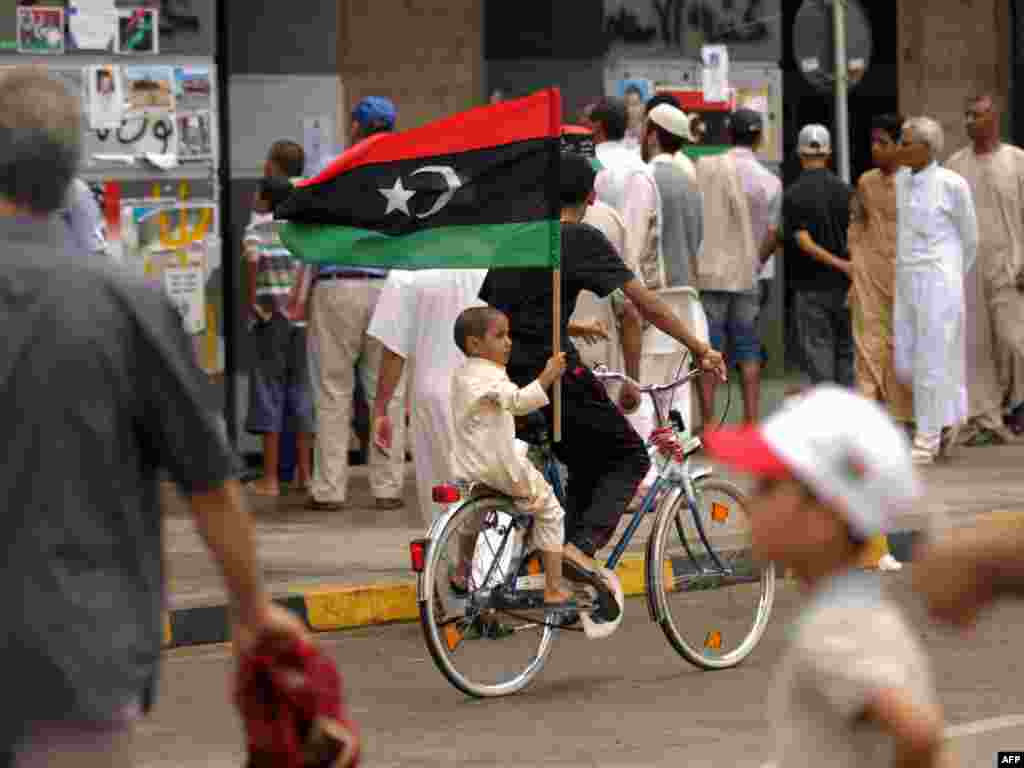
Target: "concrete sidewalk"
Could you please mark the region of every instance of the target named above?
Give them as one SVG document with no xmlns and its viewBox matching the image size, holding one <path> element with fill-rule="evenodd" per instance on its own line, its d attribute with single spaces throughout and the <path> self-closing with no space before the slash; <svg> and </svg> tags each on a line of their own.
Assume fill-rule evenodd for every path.
<svg viewBox="0 0 1024 768">
<path fill-rule="evenodd" d="M 426 524 L 416 512 L 412 465 L 406 471 L 405 508 L 386 512 L 373 508 L 365 467 L 354 468 L 350 493 L 351 508 L 337 513 L 314 512 L 304 509 L 304 496 L 296 494 L 274 499 L 250 497 L 257 525 L 260 558 L 269 589 L 318 631 L 416 619 L 415 587 L 409 564 L 408 543 L 426 532 Z M 947 519 L 953 523 L 981 514 L 1024 509 L 1024 447 L 962 448 L 951 463 L 925 469 L 927 496 L 914 515 L 897 522 L 896 530 L 916 532 Z M 169 491 L 165 515 L 169 612 L 165 638 L 168 648 L 227 640 L 226 597 L 216 567 L 193 527 L 186 505 Z M 620 564 L 620 576 L 627 593 L 643 593 L 641 550 Z M 646 543 L 647 521 L 633 541 L 639 549 Z M 904 535 L 899 549 L 907 549 Z"/>
</svg>

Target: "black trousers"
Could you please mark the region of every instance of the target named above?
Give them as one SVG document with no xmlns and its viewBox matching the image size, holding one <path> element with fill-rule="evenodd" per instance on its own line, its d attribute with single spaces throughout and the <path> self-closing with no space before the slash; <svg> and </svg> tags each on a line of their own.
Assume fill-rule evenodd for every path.
<svg viewBox="0 0 1024 768">
<path fill-rule="evenodd" d="M 610 540 L 627 506 L 650 467 L 650 461 L 643 441 L 609 397 L 604 388 L 587 367 L 579 366 L 566 372 L 562 379 L 562 441 L 553 445 L 555 454 L 568 469 L 568 496 L 566 505 L 565 540 L 591 557 Z M 549 424 L 553 424 L 553 408 L 549 405 L 544 412 Z"/>
</svg>

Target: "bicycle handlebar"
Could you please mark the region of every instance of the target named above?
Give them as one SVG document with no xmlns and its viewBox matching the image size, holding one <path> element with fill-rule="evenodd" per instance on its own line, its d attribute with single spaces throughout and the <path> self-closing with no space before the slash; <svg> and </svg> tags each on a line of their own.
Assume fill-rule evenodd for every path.
<svg viewBox="0 0 1024 768">
<path fill-rule="evenodd" d="M 605 365 L 598 365 L 591 371 L 598 381 L 619 381 L 632 384 L 642 393 L 659 393 L 673 390 L 702 374 L 713 372 L 704 370 L 700 368 L 693 368 L 672 382 L 658 385 L 642 385 L 624 373 L 610 371 Z"/>
</svg>

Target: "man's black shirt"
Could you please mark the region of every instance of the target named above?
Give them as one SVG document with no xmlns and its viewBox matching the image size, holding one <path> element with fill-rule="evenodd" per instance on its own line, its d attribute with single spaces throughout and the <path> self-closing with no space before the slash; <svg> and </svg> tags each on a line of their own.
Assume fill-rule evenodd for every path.
<svg viewBox="0 0 1024 768">
<path fill-rule="evenodd" d="M 553 291 L 551 271 L 539 269 L 500 269 L 489 271 L 479 294 L 482 300 L 508 315 L 513 346 L 508 371 L 510 378 L 521 387 L 531 382 L 543 369 L 551 354 L 553 333 L 552 314 Z M 598 230 L 586 224 L 563 224 L 561 236 L 561 305 L 562 341 L 570 368 L 579 364 L 580 357 L 568 337 L 566 329 L 581 290 L 588 290 L 601 297 L 605 297 L 634 278 L 634 274 L 628 269 L 605 236 Z"/>
<path fill-rule="evenodd" d="M 796 289 L 831 290 L 844 293 L 850 288 L 849 279 L 841 272 L 816 260 L 801 250 L 797 243 L 797 232 L 806 230 L 815 243 L 839 258 L 848 260 L 847 233 L 849 223 L 852 189 L 828 169 L 807 169 L 785 192 L 783 203 L 783 224 L 785 236 L 786 281 Z"/>
</svg>

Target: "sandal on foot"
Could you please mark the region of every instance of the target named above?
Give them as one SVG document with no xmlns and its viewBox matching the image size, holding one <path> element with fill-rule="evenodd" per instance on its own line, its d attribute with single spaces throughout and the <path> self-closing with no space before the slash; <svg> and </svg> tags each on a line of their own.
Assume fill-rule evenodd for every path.
<svg viewBox="0 0 1024 768">
<path fill-rule="evenodd" d="M 570 559 L 563 559 L 563 576 L 571 581 L 580 582 L 590 585 L 598 591 L 598 599 L 601 606 L 601 619 L 606 621 L 613 622 L 618 618 L 621 612 L 618 603 L 615 599 L 612 588 L 600 573 L 590 570 Z"/>
</svg>

